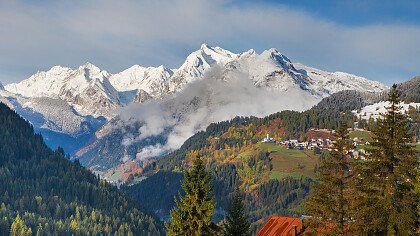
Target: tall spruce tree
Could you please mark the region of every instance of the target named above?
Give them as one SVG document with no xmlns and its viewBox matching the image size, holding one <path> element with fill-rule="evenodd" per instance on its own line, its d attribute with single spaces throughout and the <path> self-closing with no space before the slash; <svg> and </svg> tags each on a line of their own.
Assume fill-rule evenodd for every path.
<svg viewBox="0 0 420 236">
<path fill-rule="evenodd" d="M 243 200 L 243 195 L 237 189 L 231 198 L 227 213 L 226 220 L 224 227 L 224 236 L 246 236 L 250 235 L 250 224 L 247 219 L 246 209 Z"/>
<path fill-rule="evenodd" d="M 374 132 L 375 139 L 368 151 L 366 161 L 358 163 L 357 168 L 357 177 L 354 184 L 355 191 L 353 233 L 359 235 L 414 235 L 416 230 L 417 216 L 416 206 L 418 201 L 418 195 L 415 190 L 417 166 L 418 166 L 415 147 L 410 144 L 412 137 L 408 128 L 408 118 L 402 111 L 399 95 L 395 84 L 390 91 L 388 99 L 389 105 L 386 112 L 381 119 L 378 119 L 376 128 Z"/>
<path fill-rule="evenodd" d="M 314 186 L 313 191 L 306 202 L 306 206 L 307 214 L 312 215 L 311 225 L 316 229 L 322 229 L 324 234 L 337 235 L 345 235 L 348 228 L 346 222 L 350 217 L 350 180 L 352 176 L 352 159 L 348 153 L 353 147 L 348 132 L 347 127 L 344 123 L 334 134 L 335 140 L 333 144 L 332 151 L 321 160 L 318 179 L 319 185 Z M 325 229 L 329 229 L 329 232 L 325 232 Z"/>
<path fill-rule="evenodd" d="M 191 170 L 184 172 L 184 179 L 181 185 L 186 195 L 184 196 L 179 195 L 179 200 L 176 200 L 174 209 L 170 211 L 171 219 L 171 224 L 165 224 L 168 235 L 187 235 L 191 236 L 212 235 L 215 227 L 211 220 L 215 209 L 214 199 L 210 195 L 212 191 L 212 184 L 210 176 L 206 173 L 203 161 L 197 156 L 194 161 Z"/>
</svg>

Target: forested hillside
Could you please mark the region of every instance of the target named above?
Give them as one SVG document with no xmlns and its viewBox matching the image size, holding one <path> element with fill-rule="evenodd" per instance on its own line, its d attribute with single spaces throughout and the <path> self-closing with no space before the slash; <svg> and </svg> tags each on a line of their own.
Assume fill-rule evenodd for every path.
<svg viewBox="0 0 420 236">
<path fill-rule="evenodd" d="M 403 101 L 420 103 L 420 76 L 416 76 L 411 79 L 410 80 L 403 83 L 399 84 L 398 88 L 401 92 L 402 90 L 401 99 Z"/>
<path fill-rule="evenodd" d="M 2 103 L 0 104 L 0 235 L 7 235 L 11 232 L 23 232 L 27 235 L 155 235 L 161 234 L 162 225 L 151 216 L 140 209 L 136 203 L 113 187 L 98 178 L 78 163 L 73 163 L 66 158 L 62 149 L 53 151 L 45 145 L 41 135 L 35 134 L 31 125 Z"/>
<path fill-rule="evenodd" d="M 303 112 L 285 111 L 262 118 L 252 117 L 248 118 L 238 117 L 232 120 L 210 125 L 206 130 L 198 133 L 186 141 L 180 149 L 146 167 L 143 174 L 150 177 L 138 184 L 123 188 L 140 202 L 147 202 L 145 206 L 149 209 L 158 212 L 163 219 L 168 219 L 168 212 L 174 206 L 173 198 L 180 190 L 180 182 L 182 178 L 182 170 L 189 166 L 191 158 L 198 154 L 204 159 L 208 170 L 212 175 L 214 187 L 213 193 L 217 204 L 216 216 L 220 221 L 227 206 L 227 201 L 234 190 L 238 185 L 246 194 L 245 200 L 254 231 L 257 227 L 260 220 L 272 214 L 293 215 L 297 216 L 302 214 L 301 204 L 308 192 L 316 171 L 318 159 L 323 154 L 319 151 L 289 151 L 269 145 L 258 144 L 268 133 L 277 140 L 286 140 L 291 138 L 304 139 L 311 128 L 330 129 L 335 129 L 340 122 L 355 122 L 355 117 L 351 112 L 375 101 L 376 95 L 350 91 L 343 91 L 322 100 L 318 105 L 307 111 Z"/>
<path fill-rule="evenodd" d="M 147 203 L 146 207 L 151 210 L 157 211 L 163 219 L 167 219 L 169 210 L 173 207 L 173 196 L 179 192 L 182 173 L 191 163 L 191 158 L 198 154 L 205 160 L 207 168 L 213 177 L 214 191 L 217 206 L 216 215 L 220 219 L 227 205 L 227 200 L 238 185 L 246 194 L 245 200 L 254 231 L 259 222 L 257 221 L 272 214 L 291 215 L 298 215 L 303 213 L 301 204 L 308 192 L 323 154 L 321 150 L 305 151 L 294 150 L 290 151 L 273 146 L 258 143 L 268 134 L 278 140 L 296 139 L 301 141 L 319 135 L 329 138 L 331 133 L 322 131 L 314 136 L 314 129 L 334 130 L 342 123 L 346 123 L 349 127 L 353 127 L 353 123 L 359 121 L 352 111 L 359 110 L 365 106 L 378 102 L 385 94 L 362 93 L 354 91 L 342 91 L 324 99 L 318 104 L 306 112 L 284 111 L 262 118 L 249 117 L 251 118 L 238 117 L 232 120 L 210 125 L 207 129 L 193 136 L 184 143 L 182 147 L 163 158 L 154 162 L 144 169 L 143 175 L 150 176 L 139 184 L 123 188 L 140 202 L 145 202 L 151 197 L 156 200 Z"/>
<path fill-rule="evenodd" d="M 221 122 L 209 125 L 206 130 L 198 133 L 190 138 L 177 150 L 171 153 L 150 165 L 146 170 L 155 169 L 172 170 L 180 165 L 190 150 L 197 150 L 209 146 L 208 138 L 219 136 L 231 129 L 246 126 L 253 130 L 252 134 L 244 136 L 242 140 L 234 137 L 219 139 L 218 145 L 223 147 L 224 144 L 233 145 L 242 145 L 245 141 L 255 143 L 266 135 L 265 131 L 276 131 L 281 134 L 283 139 L 297 138 L 307 132 L 310 128 L 329 129 L 335 129 L 340 123 L 345 122 L 353 123 L 356 119 L 351 111 L 359 109 L 367 105 L 378 101 L 380 96 L 378 94 L 364 93 L 353 91 L 342 91 L 325 98 L 318 104 L 309 110 L 304 112 L 288 111 L 284 111 L 273 114 L 263 118 L 249 117 L 238 117 L 229 121 Z M 256 136 L 258 130 L 260 134 Z"/>
</svg>

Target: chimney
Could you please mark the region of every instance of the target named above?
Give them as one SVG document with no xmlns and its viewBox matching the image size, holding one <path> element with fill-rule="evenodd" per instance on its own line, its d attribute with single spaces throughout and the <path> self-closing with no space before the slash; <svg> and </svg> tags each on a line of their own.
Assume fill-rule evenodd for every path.
<svg viewBox="0 0 420 236">
<path fill-rule="evenodd" d="M 296 225 L 292 225 L 292 234 L 290 235 L 295 236 L 299 235 L 298 234 L 297 230 L 297 226 Z"/>
</svg>

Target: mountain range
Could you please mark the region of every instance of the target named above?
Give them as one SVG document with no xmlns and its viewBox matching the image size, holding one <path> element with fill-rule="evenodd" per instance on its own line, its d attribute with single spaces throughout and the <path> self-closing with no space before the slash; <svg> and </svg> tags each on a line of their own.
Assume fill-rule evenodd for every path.
<svg viewBox="0 0 420 236">
<path fill-rule="evenodd" d="M 375 81 L 343 72 L 328 72 L 295 63 L 275 49 L 269 49 L 259 54 L 252 50 L 237 54 L 224 49 L 203 44 L 199 50 L 192 52 L 178 69 L 170 69 L 164 66 L 154 67 L 145 67 L 135 65 L 119 73 L 112 74 L 89 63 L 73 69 L 56 65 L 47 71 L 41 71 L 20 82 L 0 86 L 0 100 L 15 110 L 26 119 L 32 123 L 36 131 L 43 134 L 47 143 L 52 147 L 63 146 L 66 152 L 80 159 L 81 163 L 97 171 L 104 172 L 134 160 L 140 164 L 150 158 L 158 157 L 180 147 L 184 141 L 197 132 L 206 128 L 210 123 L 231 119 L 236 116 L 263 116 L 283 110 L 303 111 L 312 107 L 322 99 L 334 93 L 345 90 L 354 90 L 362 92 L 382 92 L 388 87 Z"/>
</svg>

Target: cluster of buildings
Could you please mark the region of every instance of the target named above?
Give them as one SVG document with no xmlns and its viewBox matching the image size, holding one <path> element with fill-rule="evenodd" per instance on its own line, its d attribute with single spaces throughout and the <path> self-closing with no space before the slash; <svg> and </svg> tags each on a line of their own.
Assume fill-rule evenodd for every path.
<svg viewBox="0 0 420 236">
<path fill-rule="evenodd" d="M 303 149 L 313 150 L 318 147 L 321 150 L 327 150 L 331 151 L 333 143 L 330 139 L 326 138 L 326 139 L 321 138 L 315 139 L 311 139 L 310 141 L 302 142 L 297 141 L 299 140 L 293 139 L 285 141 L 277 141 L 273 138 L 269 137 L 269 134 L 266 135 L 268 136 L 261 141 L 264 143 L 274 143 L 285 147 L 288 149 L 292 149 L 305 150 Z M 366 151 L 362 148 L 357 148 L 358 146 L 365 145 L 369 145 L 369 142 L 361 138 L 356 137 L 352 140 L 354 145 L 354 149 L 350 151 L 352 155 L 355 159 L 365 159 Z"/>
<path fill-rule="evenodd" d="M 267 134 L 267 137 L 262 140 L 262 142 L 267 143 L 275 143 L 283 146 L 289 149 L 295 149 L 302 150 L 307 149 L 312 150 L 317 147 L 318 148 L 322 150 L 330 150 L 332 145 L 332 141 L 329 139 L 324 139 L 320 138 L 316 139 L 311 139 L 310 141 L 302 142 L 297 141 L 299 140 L 293 139 L 285 141 L 277 141 L 274 139 L 269 137 L 269 134 Z"/>
</svg>

